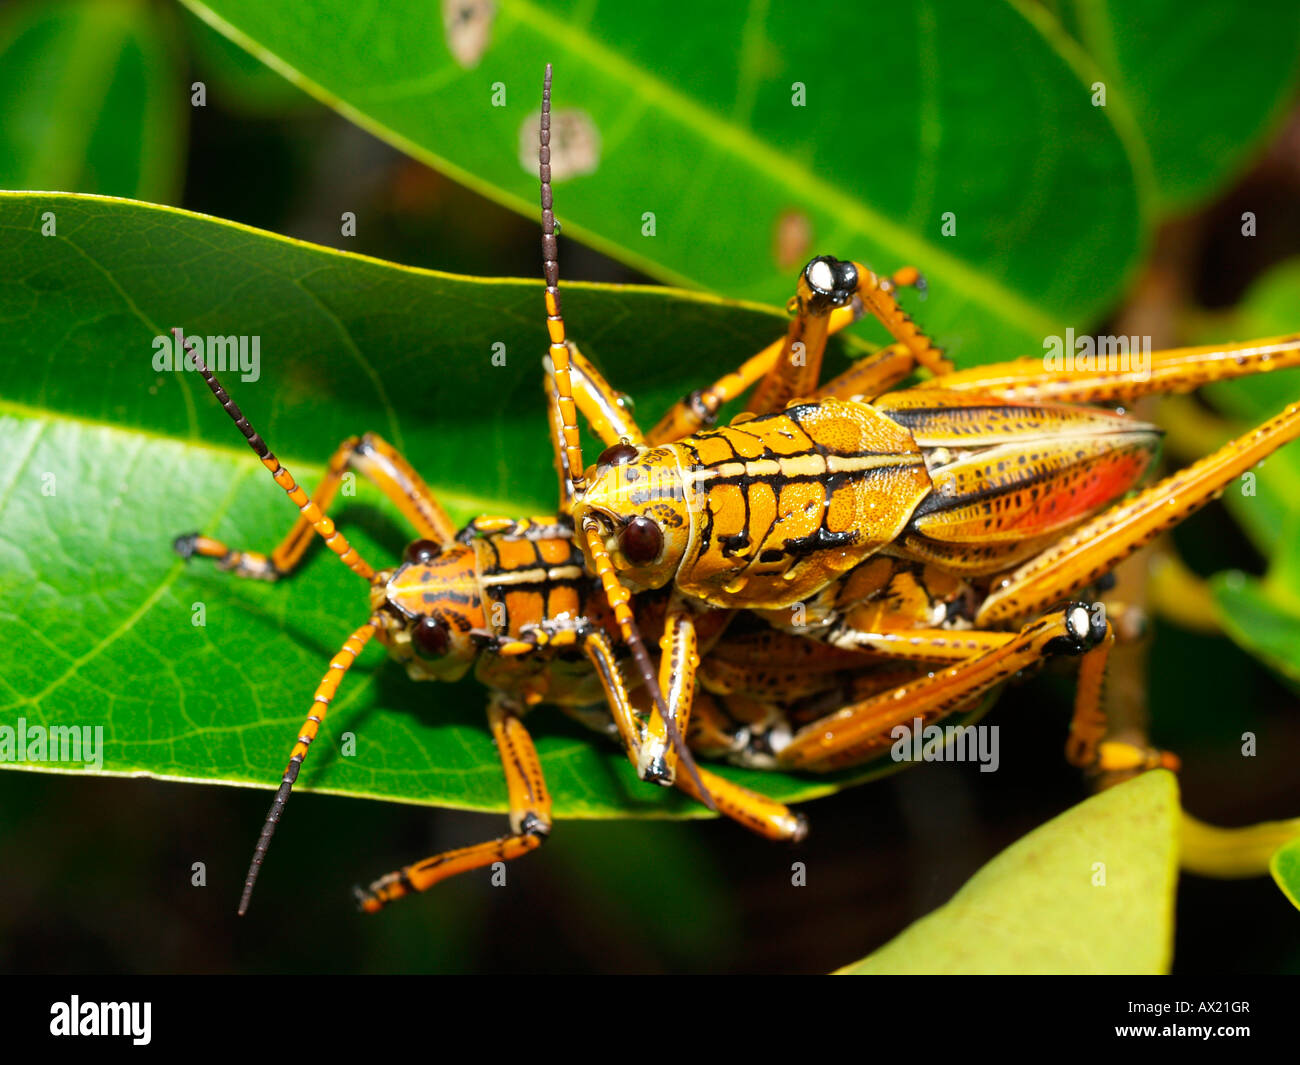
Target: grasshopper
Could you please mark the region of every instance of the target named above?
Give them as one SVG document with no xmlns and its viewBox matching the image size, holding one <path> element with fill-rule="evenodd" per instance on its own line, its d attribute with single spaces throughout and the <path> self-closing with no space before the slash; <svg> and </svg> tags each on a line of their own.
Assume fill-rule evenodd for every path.
<svg viewBox="0 0 1300 1065">
<path fill-rule="evenodd" d="M 420 475 L 394 447 L 372 432 L 343 441 L 328 462 L 325 477 L 309 497 L 198 355 L 195 366 L 226 413 L 299 511 L 299 518 L 270 554 L 238 549 L 198 532 L 179 536 L 173 546 L 181 556 L 213 559 L 220 569 L 242 578 L 276 581 L 293 574 L 317 534 L 348 568 L 369 584 L 369 618 L 346 639 L 318 684 L 254 851 L 238 908 L 245 914 L 265 857 L 302 766 L 344 677 L 368 642 L 376 639 L 415 681 L 458 681 L 472 670 L 489 691 L 488 723 L 501 756 L 509 803 L 509 835 L 428 858 L 381 877 L 356 894 L 361 908 L 371 913 L 407 894 L 424 891 L 450 876 L 528 853 L 545 841 L 551 829 L 551 802 L 540 763 L 523 718 L 533 706 L 548 702 L 615 739 L 639 768 L 646 739 L 643 714 L 623 676 L 628 650 L 622 626 L 607 605 L 599 582 L 587 573 L 568 517 L 480 517 L 458 531 Z M 791 733 L 780 699 L 802 702 L 795 719 L 805 719 L 842 698 L 849 673 L 878 666 L 879 657 L 817 646 L 773 631 L 739 637 L 715 680 L 708 652 L 732 642 L 723 635 L 731 614 L 707 610 L 688 627 L 664 625 L 666 596 L 650 596 L 637 605 L 652 634 L 662 630 L 663 657 L 652 694 L 642 684 L 641 700 L 667 697 L 671 706 L 694 696 L 697 667 L 703 685 L 716 691 L 696 725 L 711 754 L 745 766 L 775 766 L 770 745 Z M 348 471 L 369 479 L 401 512 L 417 533 L 399 565 L 378 569 L 365 560 L 327 514 Z M 768 839 L 797 841 L 806 834 L 806 819 L 779 803 L 695 766 L 673 779 L 681 790 Z M 704 667 L 696 644 L 704 633 Z M 561 453 L 556 464 L 565 482 Z"/>
<path fill-rule="evenodd" d="M 535 850 L 551 831 L 550 797 L 522 716 L 547 701 L 616 738 L 644 779 L 676 786 L 753 830 L 776 839 L 801 839 L 806 823 L 785 807 L 695 766 L 680 733 L 700 752 L 744 766 L 822 771 L 863 762 L 882 752 L 894 724 L 966 709 L 1012 674 L 1061 652 L 1084 656 L 1068 755 L 1076 764 L 1106 768 L 1176 764 L 1162 752 L 1105 742 L 1098 696 L 1113 629 L 1090 602 L 1074 601 L 1014 629 L 1003 621 L 1035 612 L 1013 577 L 1056 546 L 1087 545 L 1107 530 L 1089 531 L 1152 461 L 1155 429 L 1081 404 L 1179 388 L 1300 362 L 1297 338 L 1158 354 L 1149 381 L 1046 373 L 1030 360 L 958 373 L 901 309 L 893 293 L 924 282 L 910 267 L 887 277 L 823 256 L 801 272 L 787 334 L 709 387 L 677 403 L 649 434 L 641 434 L 621 398 L 566 337 L 560 303 L 548 151 L 550 77 L 548 68 L 541 137 L 544 272 L 550 344 L 546 385 L 561 503 L 559 516 L 536 519 L 480 518 L 459 532 L 409 463 L 374 433 L 343 442 L 315 494 L 308 498 L 206 367 L 204 380 L 301 515 L 269 557 L 192 533 L 175 542 L 182 555 L 208 557 L 238 576 L 275 580 L 294 570 L 315 534 L 370 586 L 370 618 L 346 640 L 318 687 L 255 849 L 239 910 L 245 913 L 272 834 L 340 682 L 366 643 L 376 638 L 415 680 L 457 680 L 472 669 L 489 690 L 489 725 L 502 757 L 510 808 L 509 835 L 420 861 L 376 880 L 357 899 L 368 912 L 455 874 Z M 1085 481 L 1088 497 L 1048 523 L 1034 506 L 1023 507 L 1035 535 L 937 535 L 962 515 L 967 533 L 980 522 L 962 496 L 990 470 L 991 454 L 1047 464 L 1049 487 Z M 371 479 L 417 530 L 401 565 L 376 571 L 325 514 L 349 469 Z M 1097 560 L 1077 549 L 1063 563 L 1073 582 L 1047 605 L 1087 588 L 1166 515 L 1147 489 L 1117 516 L 1119 536 L 1082 580 L 1077 573 Z M 825 339 L 869 311 L 886 323 L 897 342 L 817 388 Z M 1232 475 L 1296 433 L 1291 419 L 1222 450 L 1178 494 L 1190 506 L 1205 502 Z M 880 445 L 861 469 L 831 469 L 832 443 L 846 432 Z M 594 467 L 584 471 L 576 423 L 579 410 L 607 447 Z M 722 406 L 758 383 L 747 412 L 724 429 L 708 428 Z M 796 538 L 784 525 L 807 512 L 812 497 L 826 520 Z M 657 674 L 644 650 L 641 627 L 663 633 Z M 829 524 L 844 493 L 863 528 Z M 815 478 L 789 464 L 817 450 L 823 464 Z M 934 376 L 910 390 L 890 391 L 920 366 Z M 763 537 L 754 537 L 755 504 L 775 514 Z M 768 542 L 798 545 L 775 569 Z M 988 497 L 1016 499 L 1025 486 L 1012 480 Z M 752 612 L 738 631 L 723 633 L 739 608 Z M 738 462 L 743 467 L 730 484 L 715 475 Z M 627 685 L 620 668 L 630 659 L 636 670 Z"/>
<path fill-rule="evenodd" d="M 1057 369 L 1026 359 L 957 372 L 894 299 L 911 272 L 884 278 L 859 263 L 819 255 L 800 272 L 786 338 L 711 388 L 686 397 L 648 434 L 610 400 L 614 392 L 568 341 L 560 299 L 547 145 L 550 68 L 543 93 L 542 196 L 553 434 L 568 474 L 559 509 L 572 517 L 584 554 L 616 610 L 637 593 L 672 588 L 668 625 L 688 630 L 701 608 L 754 610 L 780 629 L 844 648 L 871 650 L 930 666 L 933 671 L 804 726 L 775 754 L 782 767 L 823 772 L 859 762 L 888 746 L 891 727 L 918 718 L 927 723 L 963 707 L 1049 653 L 1082 655 L 1068 758 L 1077 765 L 1104 770 L 1176 765 L 1171 754 L 1103 740 L 1099 691 L 1115 629 L 1102 610 L 1076 598 L 1124 559 L 1219 495 L 1231 481 L 1300 433 L 1300 402 L 1203 459 L 1129 496 L 1155 461 L 1159 429 L 1099 404 L 1121 405 L 1152 393 L 1186 391 L 1209 382 L 1300 365 L 1300 335 L 1153 353 L 1150 372 Z M 860 308 L 879 318 L 895 342 L 823 386 L 818 384 L 826 339 Z M 658 738 L 642 754 L 644 774 L 673 778 L 674 753 Z M 724 402 L 757 381 L 750 407 L 725 426 L 706 427 Z M 577 414 L 581 413 L 606 448 L 589 469 L 583 461 Z M 918 369 L 931 375 L 910 388 L 897 388 Z M 672 709 L 688 728 L 689 698 Z M 666 729 L 652 718 L 654 738 Z"/>
</svg>

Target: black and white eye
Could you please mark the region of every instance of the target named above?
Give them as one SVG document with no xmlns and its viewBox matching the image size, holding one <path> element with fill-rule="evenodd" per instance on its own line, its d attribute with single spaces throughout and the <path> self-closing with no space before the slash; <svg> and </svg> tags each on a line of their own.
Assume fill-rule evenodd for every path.
<svg viewBox="0 0 1300 1065">
<path fill-rule="evenodd" d="M 439 658 L 446 654 L 449 646 L 449 629 L 445 622 L 432 616 L 424 616 L 417 622 L 411 633 L 411 644 L 416 655 L 422 658 L 429 659 Z"/>
<path fill-rule="evenodd" d="M 829 298 L 832 303 L 837 305 L 847 302 L 854 294 L 858 281 L 857 270 L 851 262 L 838 260 L 829 256 L 820 256 L 810 261 L 805 269 L 805 279 L 816 295 Z"/>
<path fill-rule="evenodd" d="M 619 539 L 620 549 L 627 561 L 635 565 L 647 564 L 657 559 L 663 547 L 663 535 L 658 525 L 652 520 L 643 516 L 637 516 L 630 520 L 622 529 Z"/>
</svg>

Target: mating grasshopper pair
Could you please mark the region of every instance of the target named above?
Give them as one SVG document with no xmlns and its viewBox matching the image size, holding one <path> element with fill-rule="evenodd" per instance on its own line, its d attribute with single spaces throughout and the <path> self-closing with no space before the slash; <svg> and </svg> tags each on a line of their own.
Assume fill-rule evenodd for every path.
<svg viewBox="0 0 1300 1065">
<path fill-rule="evenodd" d="M 882 278 L 861 265 L 818 256 L 800 274 L 788 334 L 711 386 L 684 399 L 649 433 L 642 433 L 614 391 L 567 339 L 561 310 L 549 167 L 550 70 L 541 111 L 541 174 L 550 374 L 546 385 L 561 494 L 559 517 L 537 520 L 481 519 L 458 533 L 419 476 L 390 446 L 371 434 L 341 444 L 313 498 L 301 490 L 206 368 L 205 380 L 301 515 L 271 556 L 237 551 L 197 533 L 177 540 L 178 551 L 210 557 L 238 575 L 275 579 L 295 568 L 315 532 L 370 586 L 370 618 L 347 639 L 319 686 L 258 843 L 239 910 L 243 912 L 288 795 L 342 677 L 370 638 L 378 638 L 414 679 L 458 679 L 473 665 L 491 692 L 488 713 L 508 784 L 510 835 L 416 863 L 375 882 L 359 898 L 367 911 L 454 874 L 535 850 L 550 829 L 550 800 L 522 715 L 532 704 L 554 702 L 581 714 L 603 701 L 618 739 L 643 778 L 672 784 L 773 838 L 798 838 L 804 823 L 786 808 L 698 768 L 681 736 L 740 763 L 820 772 L 866 761 L 890 745 L 892 727 L 965 709 L 1012 675 L 1061 652 L 1083 656 L 1067 755 L 1076 765 L 1110 769 L 1174 764 L 1163 753 L 1106 741 L 1099 694 L 1114 627 L 1080 595 L 1132 552 L 1212 499 L 1234 478 L 1300 432 L 1300 404 L 1188 468 L 1124 500 L 1155 459 L 1157 429 L 1095 406 L 1300 363 L 1300 336 L 1154 354 L 1148 375 L 1050 370 L 1034 359 L 957 372 L 896 303 L 896 289 L 920 280 L 912 269 Z M 419 535 L 399 567 L 376 572 L 324 514 L 348 469 L 369 477 L 400 508 Z M 867 311 L 881 320 L 896 342 L 823 386 L 818 379 L 826 339 Z M 765 680 L 728 667 L 756 641 L 781 664 Z M 791 712 L 799 696 L 834 697 L 846 669 L 856 679 L 853 691 L 828 713 Z M 594 467 L 584 467 L 577 423 L 580 412 L 606 447 Z M 721 407 L 756 385 L 748 410 L 723 428 L 705 428 Z M 630 659 L 651 712 L 640 715 L 622 675 L 620 655 Z M 724 631 L 738 609 L 768 625 L 758 636 Z M 641 639 L 651 624 L 663 628 L 657 673 Z M 774 688 L 770 677 L 798 675 L 802 687 Z M 931 375 L 917 386 L 895 389 L 919 369 Z"/>
</svg>

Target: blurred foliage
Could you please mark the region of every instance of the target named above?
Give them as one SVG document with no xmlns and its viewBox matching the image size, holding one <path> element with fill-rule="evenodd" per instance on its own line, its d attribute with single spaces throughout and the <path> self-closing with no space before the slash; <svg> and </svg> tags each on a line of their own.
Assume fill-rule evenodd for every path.
<svg viewBox="0 0 1300 1065">
<path fill-rule="evenodd" d="M 176 89 L 175 15 L 129 0 L 100 0 L 94 3 L 33 0 L 0 10 L 0 188 L 84 191 L 168 202 L 176 195 L 181 176 L 188 106 Z"/>
<path fill-rule="evenodd" d="M 1300 448 L 1287 446 L 1225 494 L 1225 504 L 1259 549 L 1271 556 L 1268 572 L 1261 580 L 1236 571 L 1216 575 L 1211 585 L 1225 631 L 1241 646 L 1258 657 L 1295 685 L 1300 686 Z M 1230 337 L 1267 337 L 1296 331 L 1296 308 L 1300 306 L 1300 259 L 1276 267 L 1256 282 L 1234 310 L 1208 320 L 1202 327 L 1200 339 L 1209 344 Z M 1237 434 L 1277 413 L 1282 403 L 1300 396 L 1300 370 L 1292 369 L 1212 386 L 1206 391 L 1219 410 L 1229 417 L 1220 431 L 1224 437 Z"/>
<path fill-rule="evenodd" d="M 1044 0 L 1096 61 L 1109 93 L 1119 94 L 1137 124 L 1155 176 L 1158 209 L 1163 215 L 1181 211 L 1208 197 L 1240 173 L 1256 153 L 1266 134 L 1280 126 L 1300 65 L 1300 6 L 1286 0 L 1270 0 L 1252 5 L 1187 4 L 1179 0 Z"/>
</svg>

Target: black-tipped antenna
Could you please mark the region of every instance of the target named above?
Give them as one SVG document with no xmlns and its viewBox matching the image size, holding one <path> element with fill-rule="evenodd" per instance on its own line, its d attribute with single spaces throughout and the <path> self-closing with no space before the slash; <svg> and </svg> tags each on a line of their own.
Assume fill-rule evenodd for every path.
<svg viewBox="0 0 1300 1065">
<path fill-rule="evenodd" d="M 542 227 L 543 270 L 546 285 L 545 298 L 550 345 L 549 352 L 556 389 L 557 419 L 560 430 L 562 446 L 575 492 L 580 492 L 584 485 L 585 465 L 583 461 L 570 368 L 570 359 L 559 289 L 558 251 L 556 238 L 557 226 L 554 216 L 550 158 L 551 108 L 550 104 L 551 67 L 548 63 L 545 74 L 539 128 L 539 168 Z"/>
<path fill-rule="evenodd" d="M 182 345 L 217 400 L 278 484 L 328 546 L 353 572 L 367 580 L 373 578 L 375 571 L 359 554 L 346 538 L 297 483 L 291 474 L 280 462 L 263 439 L 253 428 L 238 406 L 223 388 L 213 372 L 205 365 L 200 354 L 193 350 L 187 341 Z M 181 331 L 174 327 L 170 332 L 181 341 Z"/>
<path fill-rule="evenodd" d="M 555 386 L 556 422 L 560 428 L 563 454 L 576 500 L 585 488 L 583 463 L 570 370 L 570 361 L 559 289 L 558 253 L 551 181 L 550 150 L 552 66 L 548 63 L 545 70 L 539 128 L 539 174 L 541 191 L 543 268 L 546 285 L 545 296 L 551 360 Z M 701 779 L 695 761 L 669 712 L 631 610 L 627 605 L 628 593 L 619 585 L 601 538 L 584 534 L 607 597 L 618 618 L 624 641 L 664 723 L 669 741 L 694 784 L 704 805 L 716 813 L 716 805 Z"/>
</svg>

